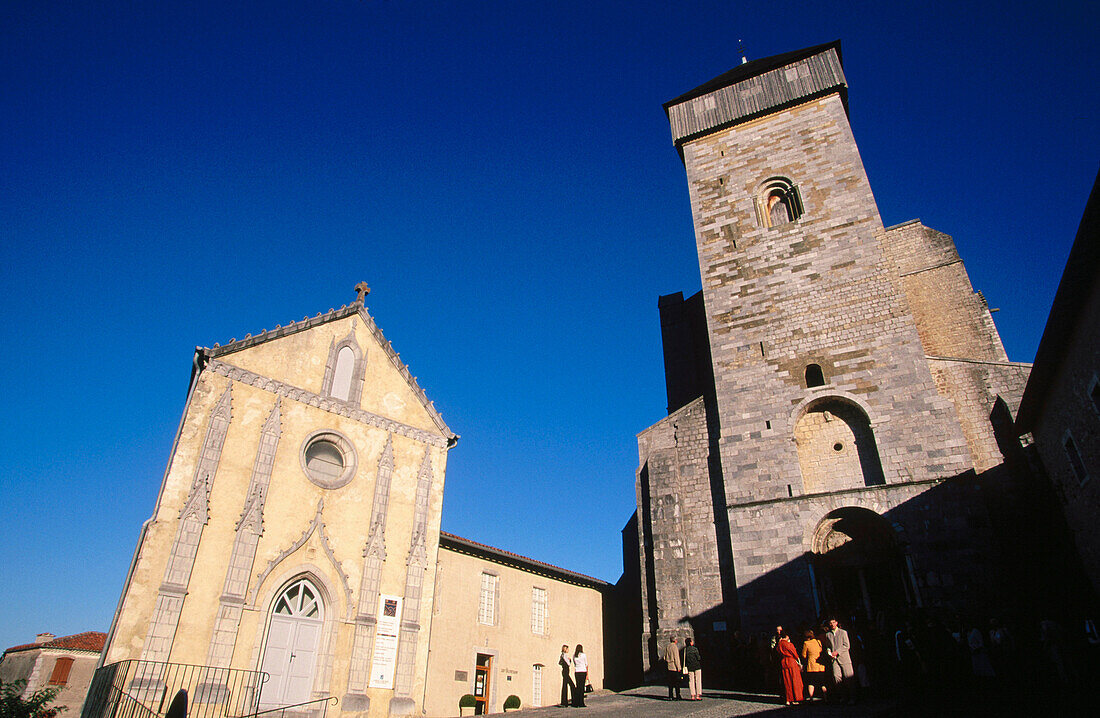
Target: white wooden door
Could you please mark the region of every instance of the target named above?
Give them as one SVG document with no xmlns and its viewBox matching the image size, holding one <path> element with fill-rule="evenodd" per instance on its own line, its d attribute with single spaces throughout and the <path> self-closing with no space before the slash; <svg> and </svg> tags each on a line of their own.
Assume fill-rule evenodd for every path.
<svg viewBox="0 0 1100 718">
<path fill-rule="evenodd" d="M 322 607 L 316 589 L 304 579 L 290 586 L 278 599 L 270 619 L 267 639 L 261 669 L 270 676 L 261 693 L 261 705 L 268 707 L 294 705 L 310 701 L 323 620 Z"/>
</svg>

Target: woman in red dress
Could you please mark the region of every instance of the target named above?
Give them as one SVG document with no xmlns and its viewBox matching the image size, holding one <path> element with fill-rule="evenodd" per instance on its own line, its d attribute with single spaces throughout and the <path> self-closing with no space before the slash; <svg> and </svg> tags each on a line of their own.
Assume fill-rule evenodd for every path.
<svg viewBox="0 0 1100 718">
<path fill-rule="evenodd" d="M 780 666 L 785 693 L 786 705 L 790 706 L 802 702 L 803 692 L 803 684 L 801 676 L 801 666 L 797 650 L 793 645 L 788 635 L 784 632 L 775 646 L 780 658 Z"/>
</svg>

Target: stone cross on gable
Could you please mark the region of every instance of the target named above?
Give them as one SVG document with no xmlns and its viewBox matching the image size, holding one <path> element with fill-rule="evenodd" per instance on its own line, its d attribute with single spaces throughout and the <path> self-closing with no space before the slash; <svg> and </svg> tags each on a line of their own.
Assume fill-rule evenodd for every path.
<svg viewBox="0 0 1100 718">
<path fill-rule="evenodd" d="M 364 281 L 357 284 L 354 288 L 357 293 L 357 300 L 360 304 L 365 302 L 365 297 L 370 294 L 370 289 L 366 282 Z"/>
</svg>

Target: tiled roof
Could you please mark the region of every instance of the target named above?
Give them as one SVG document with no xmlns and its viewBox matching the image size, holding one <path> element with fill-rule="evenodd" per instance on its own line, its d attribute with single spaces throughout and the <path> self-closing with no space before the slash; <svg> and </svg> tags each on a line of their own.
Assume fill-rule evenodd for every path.
<svg viewBox="0 0 1100 718">
<path fill-rule="evenodd" d="M 521 555 L 441 531 L 441 546 L 456 550 L 465 549 L 471 549 L 498 559 L 502 559 L 507 563 L 517 564 L 517 567 L 525 567 L 529 570 L 551 572 L 568 581 L 585 583 L 598 587 L 610 586 L 608 582 Z"/>
<path fill-rule="evenodd" d="M 106 633 L 92 631 L 56 638 L 48 642 L 17 645 L 6 649 L 5 653 L 9 653 L 39 648 L 46 648 L 93 652 L 97 653 L 103 650 L 106 638 Z"/>
</svg>

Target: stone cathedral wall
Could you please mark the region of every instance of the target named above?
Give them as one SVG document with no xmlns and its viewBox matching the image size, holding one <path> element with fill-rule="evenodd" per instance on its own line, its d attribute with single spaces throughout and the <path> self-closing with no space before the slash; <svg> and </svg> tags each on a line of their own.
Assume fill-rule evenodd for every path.
<svg viewBox="0 0 1100 718">
<path fill-rule="evenodd" d="M 688 142 L 684 150 L 708 319 L 722 429 L 721 452 L 729 504 L 788 497 L 804 493 L 796 448 L 790 436 L 807 402 L 821 396 L 843 396 L 864 407 L 876 436 L 887 483 L 955 475 L 971 467 L 968 452 L 952 406 L 936 390 L 912 316 L 881 244 L 884 232 L 839 95 L 831 95 Z M 763 182 L 774 176 L 786 177 L 798 187 L 806 211 L 800 219 L 777 227 L 763 227 L 754 203 Z M 811 363 L 821 365 L 827 385 L 809 390 L 805 385 L 805 366 Z"/>
<path fill-rule="evenodd" d="M 990 413 L 998 396 L 1003 397 L 1013 414 L 1018 407 L 1031 365 L 1009 361 L 985 299 L 973 289 L 964 265 L 950 236 L 922 225 L 918 219 L 888 228 L 884 245 L 895 266 L 924 347 L 938 391 L 953 402 L 966 438 L 974 467 L 981 472 L 1003 462 L 990 422 Z"/>
<path fill-rule="evenodd" d="M 654 642 L 665 643 L 669 635 L 687 636 L 700 627 L 695 621 L 721 608 L 723 599 L 710 483 L 709 478 L 709 445 L 705 401 L 700 397 L 639 434 L 639 467 L 636 478 L 636 490 L 644 527 L 639 537 L 642 581 L 643 654 L 650 659 Z M 704 629 L 711 629 L 714 618 L 703 619 Z"/>
</svg>

